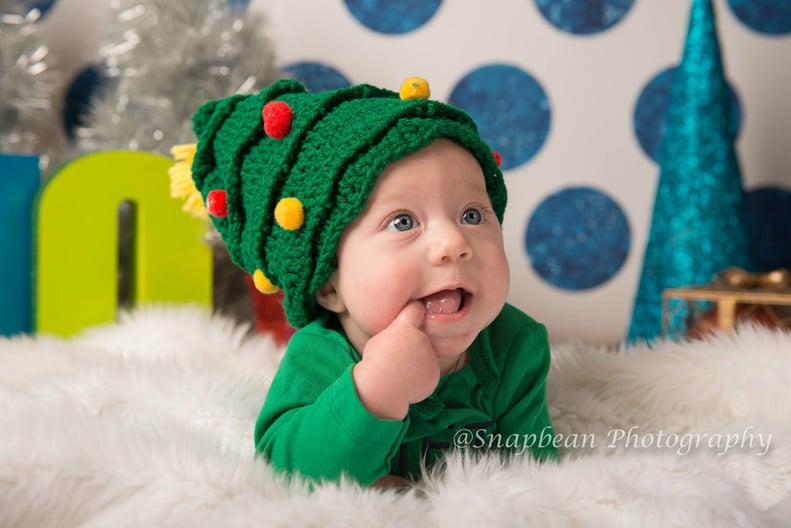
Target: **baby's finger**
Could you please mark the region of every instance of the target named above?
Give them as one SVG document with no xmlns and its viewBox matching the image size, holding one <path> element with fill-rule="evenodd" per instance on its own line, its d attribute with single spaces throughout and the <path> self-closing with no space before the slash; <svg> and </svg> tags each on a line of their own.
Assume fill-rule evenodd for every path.
<svg viewBox="0 0 791 528">
<path fill-rule="evenodd" d="M 421 302 L 416 300 L 408 303 L 400 312 L 395 321 L 400 324 L 404 324 L 410 326 L 420 329 L 422 328 L 425 318 L 425 305 Z"/>
</svg>

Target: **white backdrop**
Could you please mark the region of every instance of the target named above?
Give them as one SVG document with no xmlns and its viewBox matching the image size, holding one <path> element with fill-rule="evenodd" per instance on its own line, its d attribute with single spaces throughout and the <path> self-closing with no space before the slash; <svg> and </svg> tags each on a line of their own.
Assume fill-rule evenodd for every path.
<svg viewBox="0 0 791 528">
<path fill-rule="evenodd" d="M 467 75 L 488 65 L 507 64 L 513 73 L 525 73 L 542 88 L 551 114 L 546 135 L 531 158 L 505 171 L 510 195 L 504 226 L 512 273 L 511 301 L 547 325 L 554 340 L 569 338 L 614 343 L 625 335 L 639 278 L 659 168 L 640 145 L 634 128 L 637 100 L 655 76 L 680 62 L 690 9 L 690 0 L 635 0 L 621 19 L 607 29 L 587 36 L 563 31 L 542 15 L 537 0 L 444 0 L 425 24 L 403 34 L 386 34 L 372 30 L 358 19 L 343 0 L 254 0 L 250 7 L 268 14 L 271 40 L 281 67 L 309 61 L 335 69 L 351 83 L 368 82 L 397 90 L 404 78 L 417 75 L 430 80 L 433 98 L 446 101 Z M 742 23 L 726 0 L 714 0 L 726 74 L 739 102 L 740 126 L 737 146 L 747 192 L 769 187 L 785 198 L 791 190 L 791 35 L 771 35 Z M 106 0 L 58 0 L 42 23 L 40 34 L 73 74 L 97 60 L 98 27 L 109 13 Z M 526 233 L 531 221 L 577 240 L 563 251 L 565 261 L 557 262 L 537 245 L 526 249 Z M 600 199 L 601 208 L 573 215 L 582 188 Z M 583 277 L 590 269 L 604 275 L 592 284 Z M 555 275 L 536 270 L 542 259 Z M 791 225 L 791 210 L 786 211 L 780 224 Z M 561 198 L 560 207 L 548 208 L 551 197 Z M 577 233 L 575 223 L 591 228 Z M 554 213 L 565 215 L 553 226 Z M 473 101 L 469 92 L 459 100 Z"/>
</svg>

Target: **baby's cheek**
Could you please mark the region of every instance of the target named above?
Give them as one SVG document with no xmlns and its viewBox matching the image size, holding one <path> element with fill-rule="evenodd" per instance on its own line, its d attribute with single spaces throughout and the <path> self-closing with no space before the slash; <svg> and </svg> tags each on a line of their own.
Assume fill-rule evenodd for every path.
<svg viewBox="0 0 791 528">
<path fill-rule="evenodd" d="M 490 271 L 493 286 L 503 298 L 507 297 L 508 291 L 510 287 L 510 273 L 509 264 L 506 256 L 504 250 L 493 252 L 492 260 L 488 266 L 486 266 Z"/>
<path fill-rule="evenodd" d="M 370 337 L 377 334 L 387 327 L 394 318 L 388 299 L 387 293 L 385 289 L 366 284 L 360 284 L 361 287 L 355 289 L 353 295 L 347 296 L 347 306 L 350 317 L 361 330 Z"/>
<path fill-rule="evenodd" d="M 387 298 L 384 289 L 371 293 L 372 300 L 368 307 L 367 313 L 363 314 L 367 321 L 372 334 L 374 335 L 380 332 L 389 326 L 396 318 L 405 304 L 399 306 L 393 303 Z"/>
<path fill-rule="evenodd" d="M 355 303 L 354 316 L 371 335 L 375 335 L 389 326 L 412 298 L 413 292 L 421 288 L 421 270 L 411 255 L 385 255 L 380 252 L 376 252 L 361 260 L 355 274 L 348 275 L 347 292 L 354 291 Z"/>
<path fill-rule="evenodd" d="M 373 287 L 370 293 L 370 301 L 367 306 L 368 310 L 362 316 L 367 318 L 369 326 L 374 334 L 378 333 L 392 324 L 410 300 L 405 293 L 405 285 L 400 286 L 396 285 L 395 287 Z"/>
</svg>

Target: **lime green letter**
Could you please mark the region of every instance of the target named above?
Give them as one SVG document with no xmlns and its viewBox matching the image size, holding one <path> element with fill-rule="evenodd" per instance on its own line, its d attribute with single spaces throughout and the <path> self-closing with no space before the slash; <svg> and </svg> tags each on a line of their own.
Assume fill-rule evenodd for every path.
<svg viewBox="0 0 791 528">
<path fill-rule="evenodd" d="M 130 299 L 135 306 L 147 302 L 195 303 L 210 306 L 212 291 L 212 260 L 210 247 L 204 241 L 206 224 L 181 211 L 181 202 L 170 196 L 168 170 L 172 162 L 161 156 L 140 152 L 101 152 L 79 158 L 64 167 L 47 182 L 38 197 L 35 296 L 36 330 L 40 333 L 51 333 L 66 336 L 73 335 L 85 327 L 115 320 L 118 302 L 119 205 L 130 201 L 134 210 L 132 231 Z"/>
</svg>

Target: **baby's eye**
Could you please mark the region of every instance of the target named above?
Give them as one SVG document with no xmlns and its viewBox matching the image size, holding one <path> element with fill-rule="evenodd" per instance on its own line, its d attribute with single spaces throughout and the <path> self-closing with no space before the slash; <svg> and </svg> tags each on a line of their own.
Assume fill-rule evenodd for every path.
<svg viewBox="0 0 791 528">
<path fill-rule="evenodd" d="M 388 224 L 386 229 L 389 231 L 407 231 L 411 229 L 415 226 L 415 220 L 410 214 L 402 213 L 395 216 Z"/>
<path fill-rule="evenodd" d="M 462 216 L 462 223 L 467 224 L 477 225 L 483 223 L 483 214 L 479 210 L 474 208 L 469 209 L 465 210 Z"/>
</svg>

